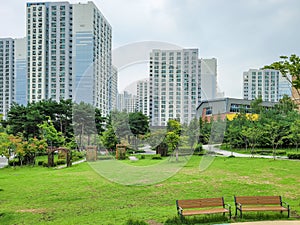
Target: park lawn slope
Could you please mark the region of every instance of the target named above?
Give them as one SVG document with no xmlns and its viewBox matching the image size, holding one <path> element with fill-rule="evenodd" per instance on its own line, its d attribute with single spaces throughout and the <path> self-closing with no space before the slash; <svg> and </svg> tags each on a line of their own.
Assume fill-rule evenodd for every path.
<svg viewBox="0 0 300 225">
<path fill-rule="evenodd" d="M 176 175 L 158 184 L 146 186 L 125 186 L 113 183 L 103 178 L 92 169 L 87 162 L 61 170 L 38 167 L 26 167 L 6 168 L 0 170 L 0 224 L 124 224 L 128 219 L 133 218 L 138 220 L 163 222 L 176 216 L 175 199 L 181 199 L 217 197 L 224 196 L 225 200 L 233 206 L 233 195 L 282 195 L 284 201 L 289 203 L 294 214 L 300 212 L 300 206 L 299 202 L 300 196 L 300 161 L 247 158 L 230 158 L 216 157 L 210 167 L 203 172 L 199 172 L 199 164 L 202 157 L 194 156 L 185 167 L 180 170 Z"/>
</svg>

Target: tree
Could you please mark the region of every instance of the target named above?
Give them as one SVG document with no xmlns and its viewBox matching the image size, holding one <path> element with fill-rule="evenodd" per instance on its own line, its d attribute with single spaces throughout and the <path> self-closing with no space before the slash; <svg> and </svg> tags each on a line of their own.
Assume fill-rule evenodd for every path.
<svg viewBox="0 0 300 225">
<path fill-rule="evenodd" d="M 297 106 L 288 95 L 284 95 L 279 101 L 279 103 L 274 106 L 274 108 L 278 113 L 286 115 L 290 112 L 295 110 L 297 107 Z"/>
<path fill-rule="evenodd" d="M 65 139 L 62 134 L 62 132 L 58 132 L 54 126 L 49 116 L 48 121 L 44 121 L 43 123 L 38 125 L 42 132 L 42 137 L 47 141 L 49 146 L 53 147 L 57 147 L 61 146 L 65 143 Z"/>
<path fill-rule="evenodd" d="M 168 119 L 167 126 L 167 132 L 173 132 L 178 135 L 181 135 L 182 128 L 180 122 L 178 120 L 174 119 L 170 119 L 169 121 Z"/>
<path fill-rule="evenodd" d="M 262 98 L 260 95 L 259 97 L 254 99 L 254 100 L 251 101 L 250 105 L 252 112 L 253 113 L 260 114 L 263 110 L 262 102 L 263 102 Z"/>
<path fill-rule="evenodd" d="M 289 138 L 295 145 L 298 152 L 298 147 L 300 143 L 300 121 L 299 119 L 297 120 L 292 124 L 290 129 L 291 133 L 290 132 Z"/>
<path fill-rule="evenodd" d="M 261 131 L 263 132 L 262 137 L 262 142 L 272 147 L 274 159 L 275 159 L 276 154 L 276 150 L 278 146 L 283 144 L 285 139 L 288 139 L 288 137 L 290 130 L 290 121 L 289 123 L 287 119 L 288 117 L 287 116 L 283 114 L 278 112 L 275 108 L 267 110 L 262 114 L 260 116 L 259 121 L 261 125 Z"/>
<path fill-rule="evenodd" d="M 253 126 L 247 127 L 243 127 L 242 131 L 241 129 L 241 133 L 245 138 L 246 136 L 247 142 L 248 142 L 251 149 L 251 153 L 253 156 L 254 152 L 254 148 L 258 145 L 258 141 L 262 134 L 261 129 L 255 124 L 251 125 Z"/>
<path fill-rule="evenodd" d="M 101 111 L 100 109 L 96 108 L 95 109 L 95 120 L 96 128 L 98 135 L 99 135 L 103 134 L 101 133 L 105 131 L 105 127 L 106 117 L 102 116 Z"/>
<path fill-rule="evenodd" d="M 223 142 L 224 137 L 226 129 L 226 121 L 221 120 L 220 116 L 219 116 L 216 121 L 211 122 L 211 131 L 209 141 L 212 144 L 219 144 Z"/>
<path fill-rule="evenodd" d="M 109 116 L 108 121 L 109 125 L 110 123 L 112 127 L 115 133 L 115 134 L 122 143 L 127 142 L 128 142 L 129 145 L 131 142 L 131 141 L 130 137 L 132 133 L 130 129 L 129 121 L 129 117 L 126 111 L 118 112 L 120 111 L 112 111 Z"/>
<path fill-rule="evenodd" d="M 5 121 L 3 119 L 3 114 L 0 114 L 0 132 L 4 132 L 4 129 L 3 124 Z"/>
<path fill-rule="evenodd" d="M 104 132 L 103 131 L 101 138 L 102 143 L 107 149 L 116 151 L 116 144 L 120 143 L 119 142 L 119 141 L 114 131 L 114 130 L 110 124 Z"/>
<path fill-rule="evenodd" d="M 0 135 L 0 155 L 5 156 L 9 162 L 9 159 L 11 155 L 10 145 L 10 141 L 8 137 L 8 134 L 4 132 L 1 132 Z"/>
<path fill-rule="evenodd" d="M 8 113 L 7 120 L 1 122 L 6 129 L 9 134 L 17 135 L 21 133 L 25 140 L 34 137 L 40 137 L 39 129 L 37 125 L 45 121 L 49 116 L 52 121 L 54 126 L 58 131 L 62 132 L 64 136 L 68 139 L 72 139 L 73 135 L 72 120 L 72 100 L 62 100 L 58 103 L 51 100 L 44 100 L 34 103 L 36 102 L 29 103 L 27 106 L 19 105 L 15 103 L 11 106 L 10 110 Z"/>
<path fill-rule="evenodd" d="M 211 131 L 211 123 L 206 120 L 203 121 L 201 118 L 199 121 L 199 138 L 198 143 L 207 144 L 209 142 Z"/>
<path fill-rule="evenodd" d="M 168 146 L 168 149 L 172 151 L 174 151 L 176 148 L 176 161 L 178 161 L 178 147 L 180 139 L 181 131 L 182 133 L 182 128 L 180 123 L 178 120 L 170 119 L 167 123 L 167 133 L 165 138 L 164 141 Z"/>
<path fill-rule="evenodd" d="M 19 162 L 20 160 L 22 166 L 23 162 L 23 157 L 19 157 L 21 152 L 22 154 L 24 151 L 24 147 L 23 138 L 18 136 L 10 135 L 9 134 L 8 138 L 10 142 L 10 149 L 15 156 L 19 158 Z"/>
<path fill-rule="evenodd" d="M 191 148 L 192 148 L 197 141 L 197 140 L 199 136 L 199 122 L 197 118 L 193 118 L 189 124 L 187 128 L 187 133 L 186 131 L 188 138 L 188 142 Z"/>
<path fill-rule="evenodd" d="M 22 147 L 23 151 L 22 151 L 25 164 L 30 165 L 35 165 L 35 159 L 37 154 L 46 152 L 47 144 L 45 140 L 40 140 L 36 138 L 30 138 L 29 140 L 23 143 L 22 143 L 20 147 Z"/>
<path fill-rule="evenodd" d="M 145 138 L 147 139 L 147 142 L 150 146 L 155 147 L 160 144 L 160 143 L 164 141 L 163 140 L 165 136 L 166 132 L 165 129 L 157 128 L 159 129 L 152 130 L 147 134 Z"/>
<path fill-rule="evenodd" d="M 285 77 L 290 84 L 294 87 L 297 92 L 298 96 L 300 96 L 300 90 L 299 92 L 300 86 L 300 57 L 295 54 L 291 54 L 291 56 L 290 57 L 286 56 L 280 56 L 280 61 L 275 62 L 270 65 L 268 65 L 264 66 L 264 69 L 272 69 L 279 70 L 283 76 L 284 77 Z M 288 76 L 286 75 L 290 74 L 292 77 L 291 81 Z M 295 98 L 295 96 L 293 96 L 296 101 L 297 99 L 298 103 L 300 103 L 299 101 L 300 99 Z"/>
<path fill-rule="evenodd" d="M 81 102 L 78 104 L 74 104 L 73 107 L 73 124 L 75 136 L 79 139 L 79 147 L 81 148 L 86 145 L 90 145 L 91 141 L 91 137 L 92 135 L 96 135 L 97 133 L 95 122 L 95 107 L 90 104 L 84 103 L 85 102 Z"/>
<path fill-rule="evenodd" d="M 137 150 L 137 143 L 138 137 L 142 135 L 146 135 L 149 131 L 150 133 L 149 124 L 149 120 L 147 116 L 140 112 L 132 112 L 134 113 L 129 113 L 129 126 L 131 131 L 135 138 L 135 147 Z"/>
<path fill-rule="evenodd" d="M 170 132 L 167 132 L 165 139 L 165 143 L 168 145 L 168 149 L 172 151 L 173 152 L 176 148 L 176 161 L 178 161 L 178 146 L 180 139 L 180 137 L 176 132 L 172 131 L 168 131 Z"/>
</svg>

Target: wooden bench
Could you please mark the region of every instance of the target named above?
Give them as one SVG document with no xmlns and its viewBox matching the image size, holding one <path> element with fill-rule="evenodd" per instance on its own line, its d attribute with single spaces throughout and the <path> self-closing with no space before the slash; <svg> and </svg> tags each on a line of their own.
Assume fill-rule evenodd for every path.
<svg viewBox="0 0 300 225">
<path fill-rule="evenodd" d="M 240 218 L 241 217 L 243 212 L 257 211 L 280 211 L 282 214 L 283 210 L 288 212 L 288 218 L 290 214 L 290 209 L 288 204 L 284 202 L 282 202 L 281 196 L 235 196 L 234 198 L 236 209 L 235 213 L 236 217 L 239 210 L 240 214 Z M 284 204 L 285 206 L 282 205 Z"/>
<path fill-rule="evenodd" d="M 228 204 L 224 204 L 224 200 L 223 197 L 219 197 L 221 198 L 204 198 L 200 199 L 180 200 L 176 200 L 176 204 L 178 213 L 181 217 L 186 216 L 191 216 L 203 214 L 208 214 L 223 213 L 224 216 L 226 214 L 224 213 L 229 213 L 229 218 L 231 218 L 231 206 Z M 226 205 L 229 208 L 225 208 Z"/>
</svg>

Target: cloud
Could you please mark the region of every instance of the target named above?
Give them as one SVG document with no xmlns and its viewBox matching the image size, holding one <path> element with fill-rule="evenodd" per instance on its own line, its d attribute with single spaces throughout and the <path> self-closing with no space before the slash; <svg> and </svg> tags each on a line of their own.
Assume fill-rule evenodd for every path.
<svg viewBox="0 0 300 225">
<path fill-rule="evenodd" d="M 300 55 L 300 32 L 299 28 L 300 20 L 300 0 L 253 0 L 249 1 L 241 0 L 128 0 L 94 0 L 95 3 L 113 27 L 113 44 L 114 48 L 130 43 L 142 41 L 159 41 L 172 43 L 184 47 L 199 48 L 200 58 L 215 57 L 218 61 L 218 74 L 221 87 L 227 96 L 242 97 L 242 72 L 252 68 L 257 68 L 270 63 L 278 59 L 280 55 L 289 55 L 293 53 Z M 4 3 L 0 9 L 0 36 L 20 37 L 25 35 L 25 0 L 11 0 Z M 70 3 L 77 3 L 79 0 L 71 0 Z"/>
</svg>

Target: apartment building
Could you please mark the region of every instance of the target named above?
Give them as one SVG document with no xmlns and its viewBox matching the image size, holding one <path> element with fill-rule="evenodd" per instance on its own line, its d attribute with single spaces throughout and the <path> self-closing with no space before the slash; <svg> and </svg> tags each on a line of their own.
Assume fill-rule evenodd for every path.
<svg viewBox="0 0 300 225">
<path fill-rule="evenodd" d="M 27 67 L 26 42 L 26 38 L 17 38 L 19 39 L 15 39 L 15 102 L 20 105 L 26 105 L 27 103 Z"/>
<path fill-rule="evenodd" d="M 2 114 L 3 118 L 5 118 L 10 108 L 12 103 L 15 99 L 15 86 L 14 67 L 15 69 L 14 62 L 14 54 L 15 56 L 14 49 L 15 41 L 11 38 L 0 38 L 0 114 Z"/>
<path fill-rule="evenodd" d="M 263 101 L 279 102 L 279 81 L 281 74 L 279 71 L 271 69 L 251 69 L 248 71 L 243 73 L 243 98 L 245 99 L 252 100 L 261 96 Z"/>
<path fill-rule="evenodd" d="M 198 56 L 198 49 L 166 50 L 155 49 L 150 53 L 149 94 L 149 110 L 150 124 L 153 126 L 166 126 L 169 119 L 179 119 L 181 123 L 189 123 L 196 115 L 196 108 L 201 100 L 201 83 L 200 68 Z"/>
<path fill-rule="evenodd" d="M 137 84 L 137 110 L 138 112 L 142 112 L 145 115 L 149 116 L 149 82 L 146 78 L 146 80 L 138 81 Z"/>
<path fill-rule="evenodd" d="M 92 1 L 87 3 L 71 4 L 67 2 L 41 2 L 27 3 L 27 55 L 28 97 L 28 101 L 32 102 L 50 98 L 57 101 L 61 99 L 72 99 L 77 102 L 84 102 L 89 103 L 100 109 L 104 116 L 108 114 L 111 105 L 109 102 L 109 81 L 112 75 L 111 62 L 111 45 L 112 29 L 110 25 L 103 15 Z"/>
<path fill-rule="evenodd" d="M 217 96 L 217 60 L 216 58 L 206 59 L 201 58 L 199 61 L 201 78 L 201 99 L 202 101 L 215 99 Z"/>
</svg>

